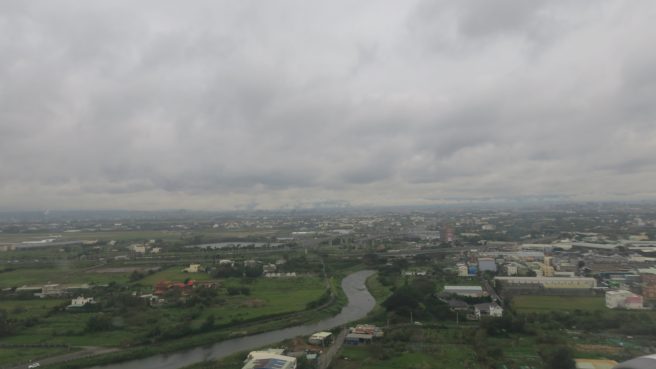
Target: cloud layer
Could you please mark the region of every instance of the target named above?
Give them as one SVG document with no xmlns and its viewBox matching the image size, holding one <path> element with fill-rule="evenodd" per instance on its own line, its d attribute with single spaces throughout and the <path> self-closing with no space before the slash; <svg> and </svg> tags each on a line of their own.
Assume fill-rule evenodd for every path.
<svg viewBox="0 0 656 369">
<path fill-rule="evenodd" d="M 656 4 L 652 1 L 495 1 L 451 0 L 327 2 L 287 1 L 200 1 L 185 3 L 171 1 L 29 2 L 15 0 L 0 3 L 0 209 L 77 208 L 180 208 L 213 209 L 300 207 L 330 204 L 375 205 L 428 204 L 478 199 L 553 198 L 583 200 L 656 199 L 656 23 Z"/>
</svg>

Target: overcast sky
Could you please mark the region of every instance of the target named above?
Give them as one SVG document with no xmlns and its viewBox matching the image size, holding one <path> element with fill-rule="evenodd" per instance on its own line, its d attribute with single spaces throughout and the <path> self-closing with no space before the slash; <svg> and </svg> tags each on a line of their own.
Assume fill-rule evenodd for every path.
<svg viewBox="0 0 656 369">
<path fill-rule="evenodd" d="M 652 0 L 610 1 L 469 0 L 371 1 L 39 1 L 0 1 L 0 209 L 148 209 L 181 208 L 196 209 L 291 208 L 334 204 L 367 205 L 431 204 L 506 199 L 625 200 L 656 199 L 656 2 Z"/>
</svg>

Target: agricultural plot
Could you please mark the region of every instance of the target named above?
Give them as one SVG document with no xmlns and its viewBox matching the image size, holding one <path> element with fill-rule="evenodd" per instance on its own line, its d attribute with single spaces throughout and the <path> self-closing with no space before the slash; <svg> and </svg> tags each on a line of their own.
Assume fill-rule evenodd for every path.
<svg viewBox="0 0 656 369">
<path fill-rule="evenodd" d="M 233 278 L 220 281 L 216 299 L 208 305 L 167 305 L 156 307 L 144 306 L 118 309 L 114 307 L 102 312 L 65 311 L 60 309 L 71 300 L 38 299 L 32 300 L 8 300 L 0 302 L 0 309 L 7 311 L 13 319 L 38 319 L 40 324 L 24 327 L 13 335 L 1 339 L 0 343 L 11 344 L 62 344 L 74 346 L 107 346 L 111 347 L 127 345 L 147 337 L 155 327 L 162 332 L 166 331 L 175 332 L 182 323 L 193 331 L 199 329 L 211 315 L 215 327 L 233 324 L 263 317 L 306 310 L 308 303 L 319 299 L 326 292 L 323 280 L 317 277 L 306 277 L 289 279 L 245 279 Z M 90 330 L 88 325 L 89 319 L 100 315 L 111 316 L 111 327 L 98 331 Z M 178 268 L 173 268 L 160 275 L 174 280 L 179 279 Z M 228 293 L 228 288 L 233 288 L 239 292 L 233 295 Z M 108 302 L 101 295 L 98 299 L 100 304 Z M 197 276 L 208 276 L 198 272 Z"/>
<path fill-rule="evenodd" d="M 215 317 L 217 324 L 227 323 L 233 321 L 246 320 L 264 316 L 294 312 L 306 309 L 308 303 L 319 299 L 325 292 L 325 287 L 321 279 L 317 277 L 306 277 L 302 278 L 276 279 L 259 278 L 250 283 L 240 279 L 232 278 L 220 281 L 225 288 L 246 288 L 251 292 L 247 295 L 231 296 L 224 305 L 206 308 L 201 318 L 205 318 L 211 314 Z"/>
<path fill-rule="evenodd" d="M 440 369 L 478 369 L 479 367 L 475 360 L 475 354 L 468 346 L 462 345 L 444 345 L 436 347 L 433 353 L 419 352 L 408 352 L 396 355 L 388 359 L 376 359 L 372 354 L 370 348 L 366 346 L 354 347 L 345 347 L 340 354 L 340 358 L 335 361 L 333 367 L 345 369 L 392 369 L 405 368 Z"/>
</svg>

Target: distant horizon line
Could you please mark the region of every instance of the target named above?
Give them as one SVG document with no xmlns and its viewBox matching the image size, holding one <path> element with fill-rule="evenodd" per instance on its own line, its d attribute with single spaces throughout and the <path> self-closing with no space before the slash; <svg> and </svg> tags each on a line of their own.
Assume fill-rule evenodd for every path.
<svg viewBox="0 0 656 369">
<path fill-rule="evenodd" d="M 153 209 L 103 208 L 92 208 L 26 209 L 0 210 L 0 214 L 16 214 L 41 213 L 46 216 L 50 213 L 72 213 L 77 212 L 100 213 L 166 213 L 177 212 L 200 213 L 239 213 L 274 212 L 321 211 L 357 210 L 377 210 L 394 209 L 399 210 L 451 208 L 496 207 L 503 207 L 514 208 L 544 205 L 656 205 L 656 199 L 628 200 L 547 200 L 505 199 L 507 200 L 483 201 L 466 201 L 455 203 L 429 204 L 387 205 L 357 205 L 329 206 L 309 206 L 269 208 L 254 208 L 216 209 L 172 208 Z"/>
</svg>

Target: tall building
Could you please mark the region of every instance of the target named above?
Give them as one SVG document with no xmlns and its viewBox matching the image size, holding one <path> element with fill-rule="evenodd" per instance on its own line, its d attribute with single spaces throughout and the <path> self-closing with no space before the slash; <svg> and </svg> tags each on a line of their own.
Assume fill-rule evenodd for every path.
<svg viewBox="0 0 656 369">
<path fill-rule="evenodd" d="M 656 274 L 642 274 L 641 277 L 643 283 L 642 288 L 642 294 L 645 299 L 652 300 L 656 300 Z"/>
<path fill-rule="evenodd" d="M 553 266 L 552 265 L 552 257 L 548 256 L 545 256 L 544 259 L 542 267 L 542 276 L 547 277 L 553 277 L 554 275 L 555 270 Z"/>
<path fill-rule="evenodd" d="M 445 225 L 440 233 L 441 239 L 441 241 L 446 243 L 453 242 L 454 240 L 454 233 L 452 227 L 449 225 Z"/>
</svg>

